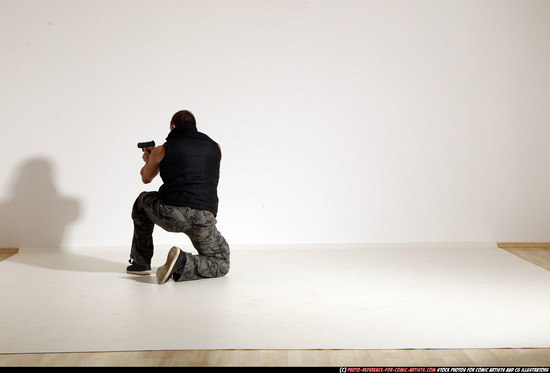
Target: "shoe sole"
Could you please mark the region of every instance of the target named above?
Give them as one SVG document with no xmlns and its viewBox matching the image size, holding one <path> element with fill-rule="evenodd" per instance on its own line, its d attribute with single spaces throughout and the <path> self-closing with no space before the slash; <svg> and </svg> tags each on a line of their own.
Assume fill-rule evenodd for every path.
<svg viewBox="0 0 550 373">
<path fill-rule="evenodd" d="M 144 271 L 127 271 L 129 270 L 125 271 L 129 274 L 138 275 L 144 276 L 149 275 L 152 273 L 150 270 Z"/>
<path fill-rule="evenodd" d="M 172 273 L 173 268 L 178 258 L 180 253 L 180 249 L 176 247 L 172 247 L 169 252 L 167 258 L 166 262 L 163 266 L 159 267 L 156 273 L 157 280 L 158 284 L 162 284 L 166 283 L 169 279 Z"/>
</svg>

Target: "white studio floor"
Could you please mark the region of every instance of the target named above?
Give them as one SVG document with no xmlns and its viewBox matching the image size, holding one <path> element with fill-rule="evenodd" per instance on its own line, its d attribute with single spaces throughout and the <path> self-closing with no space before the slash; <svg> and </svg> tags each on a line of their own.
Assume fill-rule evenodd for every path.
<svg viewBox="0 0 550 373">
<path fill-rule="evenodd" d="M 158 285 L 155 276 L 139 277 L 125 274 L 128 248 L 78 248 L 61 250 L 28 248 L 1 262 L 0 353 L 63 352 L 201 349 L 381 349 L 472 348 L 550 348 L 550 272 L 516 257 L 490 243 L 426 244 L 243 246 L 232 248 L 232 265 L 230 273 L 224 278 Z M 164 262 L 169 247 L 160 247 L 154 259 L 153 270 Z"/>
</svg>

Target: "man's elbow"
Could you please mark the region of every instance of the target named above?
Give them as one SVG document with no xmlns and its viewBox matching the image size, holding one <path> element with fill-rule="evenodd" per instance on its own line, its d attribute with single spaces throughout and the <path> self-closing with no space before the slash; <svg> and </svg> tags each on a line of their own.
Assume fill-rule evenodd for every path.
<svg viewBox="0 0 550 373">
<path fill-rule="evenodd" d="M 153 169 L 145 167 L 140 172 L 142 180 L 144 184 L 148 184 L 152 182 L 159 173 L 159 169 Z"/>
</svg>

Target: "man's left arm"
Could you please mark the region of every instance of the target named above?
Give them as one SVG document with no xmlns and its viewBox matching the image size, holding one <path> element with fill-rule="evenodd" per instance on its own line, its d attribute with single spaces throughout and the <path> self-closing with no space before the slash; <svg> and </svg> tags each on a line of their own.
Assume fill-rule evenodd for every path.
<svg viewBox="0 0 550 373">
<path fill-rule="evenodd" d="M 165 150 L 164 146 L 159 146 L 155 147 L 151 147 L 144 150 L 143 159 L 146 163 L 141 170 L 141 175 L 143 183 L 147 184 L 151 182 L 159 173 L 160 169 L 160 163 L 163 159 L 165 154 Z M 151 150 L 150 154 L 148 150 Z"/>
</svg>

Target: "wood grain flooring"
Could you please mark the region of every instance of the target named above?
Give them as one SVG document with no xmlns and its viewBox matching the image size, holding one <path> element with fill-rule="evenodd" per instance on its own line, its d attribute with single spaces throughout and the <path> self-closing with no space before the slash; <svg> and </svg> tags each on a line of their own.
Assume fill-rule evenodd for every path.
<svg viewBox="0 0 550 373">
<path fill-rule="evenodd" d="M 494 367 L 550 367 L 550 349 L 472 349 L 444 350 L 435 349 L 431 350 L 196 350 L 174 351 L 151 351 L 64 353 L 24 354 L 0 354 L 0 367 L 65 367 L 69 366 L 80 367 L 104 366 L 113 367 L 166 367 L 170 366 L 189 367 L 289 367 L 339 367 L 343 366 L 372 367 Z M 508 252 L 543 268 L 550 271 L 550 247 L 522 247 L 516 248 L 509 245 L 502 248 Z M 16 252 L 4 252 L 0 251 L 0 262 L 16 254 Z"/>
</svg>

